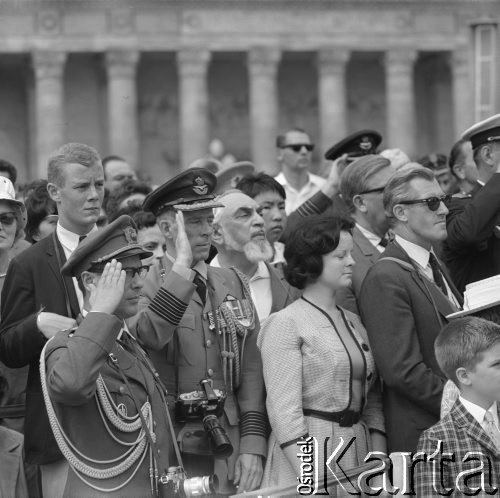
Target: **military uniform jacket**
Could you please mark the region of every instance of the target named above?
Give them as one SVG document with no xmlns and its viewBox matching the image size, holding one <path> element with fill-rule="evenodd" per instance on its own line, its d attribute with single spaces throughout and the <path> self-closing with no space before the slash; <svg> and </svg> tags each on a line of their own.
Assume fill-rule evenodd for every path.
<svg viewBox="0 0 500 498">
<path fill-rule="evenodd" d="M 207 298 L 205 307 L 191 282 L 172 270 L 172 263 L 164 257 L 165 276 L 161 276 L 159 267 L 152 267 L 143 287 L 139 313 L 127 322 L 131 330 L 135 331 L 140 342 L 149 350 L 154 363 L 171 396 L 177 392 L 176 369 L 178 373 L 178 391 L 182 393 L 200 390 L 200 379 L 212 379 L 214 389 L 226 389 L 228 395 L 225 404 L 227 431 L 234 448 L 233 456 L 249 453 L 265 456 L 267 446 L 265 424 L 265 396 L 261 356 L 256 344 L 259 327 L 257 316 L 253 330 L 248 330 L 241 362 L 241 385 L 232 394 L 223 379 L 221 351 L 221 335 L 211 329 L 208 313 L 212 311 L 211 299 Z M 232 269 L 207 267 L 208 279 L 207 286 L 216 310 L 229 295 L 241 301 L 244 297 L 242 282 Z M 239 338 L 240 352 L 243 341 Z M 229 468 L 230 476 L 233 469 Z"/>
<path fill-rule="evenodd" d="M 443 243 L 443 258 L 450 271 L 451 276 L 459 291 L 463 292 L 467 284 L 473 282 L 496 275 L 500 273 L 500 230 L 498 226 L 500 222 L 500 174 L 496 172 L 482 188 L 479 184 L 468 196 L 459 195 L 453 196 L 447 219 L 447 238 Z"/>
<path fill-rule="evenodd" d="M 95 399 L 97 378 L 100 373 L 114 402 L 123 409 L 128 417 L 137 415 L 136 403 L 140 407 L 148 400 L 151 404 L 154 429 L 160 454 L 158 463 L 161 470 L 168 468 L 168 458 L 171 442 L 164 402 L 152 374 L 140 359 L 139 347 L 131 336 L 126 343 L 133 353 L 115 341 L 122 327 L 122 321 L 111 315 L 96 312 L 88 314 L 76 330 L 59 332 L 48 344 L 45 353 L 48 392 L 64 431 L 77 449 L 85 455 L 98 460 L 110 460 L 124 453 L 124 446 L 118 444 L 108 433 L 108 429 L 122 441 L 134 441 L 138 435 L 138 431 L 127 433 L 117 430 L 108 420 L 106 428 Z M 137 472 L 129 483 L 120 490 L 110 493 L 99 492 L 82 482 L 73 471 L 69 471 L 64 496 L 69 498 L 104 497 L 135 498 L 151 497 L 151 487 L 149 474 L 150 462 L 149 451 L 146 447 L 146 455 Z M 134 464 L 128 471 L 119 476 L 104 480 L 86 478 L 94 485 L 104 488 L 112 488 L 126 481 L 132 474 L 138 464 Z M 110 352 L 115 356 L 128 381 L 128 387 L 110 357 Z"/>
<path fill-rule="evenodd" d="M 498 490 L 493 493 L 491 487 L 500 487 L 500 451 L 477 421 L 466 409 L 458 399 L 449 413 L 445 416 L 435 425 L 427 430 L 421 435 L 418 446 L 418 451 L 423 452 L 428 457 L 435 454 L 438 446 L 438 442 L 442 441 L 442 448 L 439 453 L 438 458 L 445 453 L 449 454 L 447 461 L 442 463 L 442 479 L 439 471 L 435 469 L 433 463 L 419 463 L 415 465 L 415 491 L 418 498 L 435 498 L 447 495 L 452 496 L 498 496 Z M 457 478 L 462 471 L 468 475 L 467 488 L 462 478 L 457 488 Z M 454 490 L 452 494 L 445 493 L 443 487 Z M 484 487 L 481 482 L 482 472 L 485 478 Z M 479 490 L 479 494 L 472 492 L 475 488 Z M 470 457 L 466 458 L 467 453 Z"/>
</svg>

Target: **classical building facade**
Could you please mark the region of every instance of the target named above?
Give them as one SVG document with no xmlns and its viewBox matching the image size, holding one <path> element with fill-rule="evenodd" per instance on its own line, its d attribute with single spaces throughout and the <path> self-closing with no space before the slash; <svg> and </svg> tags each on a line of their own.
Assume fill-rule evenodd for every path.
<svg viewBox="0 0 500 498">
<path fill-rule="evenodd" d="M 497 24 L 500 20 L 500 2 L 484 0 L 5 0 L 0 3 L 0 108 L 0 155 L 18 165 L 22 181 L 46 175 L 46 157 L 55 148 L 66 141 L 81 141 L 95 146 L 102 154 L 120 154 L 158 183 L 207 153 L 209 140 L 217 136 L 238 159 L 249 159 L 268 172 L 275 173 L 275 137 L 278 131 L 293 125 L 307 129 L 316 143 L 315 162 L 320 167 L 323 150 L 350 132 L 366 127 L 378 129 L 384 136 L 383 147 L 399 147 L 415 158 L 430 152 L 447 152 L 459 134 L 475 120 L 499 111 Z"/>
</svg>

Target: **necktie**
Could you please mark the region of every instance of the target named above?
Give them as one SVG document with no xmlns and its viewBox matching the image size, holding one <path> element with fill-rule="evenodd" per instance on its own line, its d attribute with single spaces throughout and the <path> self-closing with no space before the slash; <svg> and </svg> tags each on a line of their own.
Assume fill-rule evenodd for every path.
<svg viewBox="0 0 500 498">
<path fill-rule="evenodd" d="M 438 287 L 442 290 L 445 295 L 448 296 L 448 293 L 441 270 L 440 266 L 435 256 L 431 251 L 429 258 L 429 265 L 431 268 L 434 281 Z"/>
<path fill-rule="evenodd" d="M 193 280 L 194 285 L 195 284 L 197 292 L 203 304 L 203 306 L 205 306 L 206 300 L 206 293 L 207 291 L 206 284 L 204 280 L 199 273 L 195 271 L 195 276 Z"/>
<path fill-rule="evenodd" d="M 80 236 L 79 237 L 79 244 L 88 236 L 86 235 L 82 235 Z"/>
<path fill-rule="evenodd" d="M 385 235 L 381 240 L 378 245 L 384 248 L 387 247 L 388 243 L 389 242 L 387 237 Z"/>
<path fill-rule="evenodd" d="M 489 437 L 491 438 L 495 446 L 500 449 L 500 433 L 494 422 L 493 416 L 490 411 L 486 411 L 484 418 L 484 428 Z"/>
</svg>

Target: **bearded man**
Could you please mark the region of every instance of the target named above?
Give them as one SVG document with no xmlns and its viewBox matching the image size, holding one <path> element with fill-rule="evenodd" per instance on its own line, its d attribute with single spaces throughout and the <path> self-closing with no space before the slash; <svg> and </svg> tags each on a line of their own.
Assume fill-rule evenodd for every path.
<svg viewBox="0 0 500 498">
<path fill-rule="evenodd" d="M 212 241 L 218 252 L 211 265 L 217 267 L 235 268 L 248 277 L 251 295 L 261 322 L 271 314 L 282 309 L 299 297 L 300 292 L 289 285 L 286 281 L 269 263 L 273 255 L 273 249 L 266 237 L 264 220 L 260 214 L 260 206 L 255 200 L 238 190 L 230 190 L 218 197 L 217 201 L 225 207 L 215 208 Z"/>
</svg>

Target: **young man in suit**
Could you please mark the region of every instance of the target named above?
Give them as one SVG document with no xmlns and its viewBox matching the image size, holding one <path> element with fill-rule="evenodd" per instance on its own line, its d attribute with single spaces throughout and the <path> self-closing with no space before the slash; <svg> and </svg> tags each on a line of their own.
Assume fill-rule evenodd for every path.
<svg viewBox="0 0 500 498">
<path fill-rule="evenodd" d="M 449 413 L 421 435 L 417 449 L 427 457 L 433 456 L 434 461 L 417 463 L 415 467 L 415 490 L 418 497 L 429 498 L 447 495 L 452 491 L 453 495 L 474 495 L 479 490 L 480 494 L 496 494 L 493 488 L 498 486 L 500 475 L 500 438 L 498 405 L 500 398 L 500 326 L 489 321 L 474 317 L 465 317 L 453 321 L 443 328 L 436 340 L 435 347 L 436 358 L 440 367 L 447 377 L 459 387 L 460 395 Z M 439 465 L 441 456 L 447 463 Z M 467 474 L 467 481 L 463 478 Z"/>
<path fill-rule="evenodd" d="M 340 289 L 337 293 L 337 301 L 339 305 L 359 315 L 359 311 L 357 301 L 363 281 L 369 269 L 378 259 L 388 243 L 387 232 L 389 227 L 388 220 L 383 208 L 383 194 L 385 186 L 395 171 L 391 166 L 389 160 L 379 155 L 372 154 L 360 157 L 347 166 L 341 176 L 340 183 L 341 195 L 347 206 L 355 223 L 353 231 L 353 250 L 352 254 L 355 264 L 353 268 L 352 283 L 350 287 Z"/>
<path fill-rule="evenodd" d="M 447 323 L 446 316 L 456 311 L 461 302 L 461 298 L 437 260 L 432 250 L 432 244 L 446 237 L 446 219 L 448 198 L 444 195 L 432 172 L 420 167 L 396 172 L 389 181 L 384 192 L 384 208 L 395 236 L 382 255 L 367 273 L 358 300 L 362 318 L 370 339 L 374 356 L 384 384 L 383 399 L 389 452 L 414 451 L 421 431 L 433 425 L 439 418 L 441 396 L 445 380 L 434 356 L 434 341 L 443 325 Z"/>
<path fill-rule="evenodd" d="M 268 263 L 271 259 L 273 254 L 272 247 L 266 236 L 264 220 L 260 214 L 261 209 L 256 201 L 238 190 L 232 190 L 216 198 L 225 207 L 220 207 L 215 210 L 214 225 L 212 240 L 217 249 L 218 253 L 212 261 L 210 266 L 230 268 L 235 267 L 248 278 L 251 295 L 261 321 L 268 317 L 271 313 L 281 310 L 300 296 L 300 291 L 290 286 L 283 277 Z"/>
<path fill-rule="evenodd" d="M 209 253 L 213 228 L 213 208 L 222 206 L 213 195 L 216 184 L 215 175 L 203 168 L 190 168 L 159 187 L 146 198 L 143 208 L 154 213 L 167 242 L 167 253 L 160 266 L 152 267 L 145 281 L 138 315 L 129 321 L 130 328 L 135 331 L 139 340 L 150 350 L 153 362 L 168 390 L 170 401 L 181 403 L 182 396 L 200 390 L 200 380 L 208 380 L 212 387 L 227 393 L 223 410 L 217 420 L 225 430 L 233 448 L 232 454 L 219 459 L 209 444 L 200 414 L 187 420 L 177 416 L 174 423 L 185 466 L 192 475 L 204 475 L 216 473 L 219 479 L 219 494 L 234 494 L 236 484 L 240 491 L 257 489 L 260 485 L 267 445 L 265 415 L 264 385 L 261 359 L 256 343 L 260 324 L 245 280 L 232 269 L 208 267 L 205 262 Z"/>
<path fill-rule="evenodd" d="M 25 447 L 27 462 L 41 466 L 42 484 L 45 496 L 58 496 L 50 484 L 56 482 L 57 467 L 62 458 L 51 432 L 44 407 L 40 384 L 39 369 L 40 353 L 46 341 L 60 330 L 72 327 L 83 303 L 83 297 L 75 279 L 61 276 L 60 269 L 79 243 L 79 239 L 96 229 L 95 224 L 99 215 L 104 191 L 104 176 L 100 158 L 96 150 L 86 145 L 68 142 L 50 156 L 48 163 L 48 191 L 58 208 L 59 221 L 55 232 L 14 258 L 10 264 L 2 292 L 0 336 L 0 359 L 8 366 L 14 368 L 30 365 L 26 396 Z"/>
</svg>

